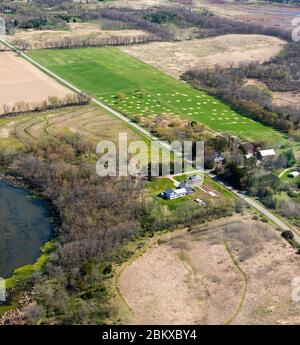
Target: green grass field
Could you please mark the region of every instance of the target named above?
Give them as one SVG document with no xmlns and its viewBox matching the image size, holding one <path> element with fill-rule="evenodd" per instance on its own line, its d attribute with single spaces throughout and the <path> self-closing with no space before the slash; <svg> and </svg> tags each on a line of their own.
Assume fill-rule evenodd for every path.
<svg viewBox="0 0 300 345">
<path fill-rule="evenodd" d="M 130 117 L 140 115 L 153 117 L 159 114 L 170 114 L 176 117 L 183 117 L 200 122 L 213 130 L 220 132 L 226 132 L 252 141 L 263 140 L 279 143 L 284 143 L 285 139 L 284 135 L 270 128 L 241 115 L 234 111 L 225 103 L 168 76 L 153 67 L 145 64 L 121 51 L 117 48 L 85 48 L 83 49 L 51 50 L 40 50 L 30 51 L 29 55 L 43 65 L 83 90 Z M 122 93 L 120 97 L 115 97 L 118 93 Z"/>
</svg>

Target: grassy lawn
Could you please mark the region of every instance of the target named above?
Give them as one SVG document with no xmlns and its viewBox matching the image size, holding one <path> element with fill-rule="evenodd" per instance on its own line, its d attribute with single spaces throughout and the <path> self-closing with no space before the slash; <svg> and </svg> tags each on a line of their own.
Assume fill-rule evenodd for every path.
<svg viewBox="0 0 300 345">
<path fill-rule="evenodd" d="M 287 182 L 293 184 L 297 184 L 300 180 L 300 176 L 299 176 L 296 178 L 289 177 L 289 174 L 294 171 L 298 169 L 293 168 L 289 168 L 291 169 L 286 170 L 280 178 L 282 181 Z"/>
<path fill-rule="evenodd" d="M 155 68 L 145 64 L 121 51 L 117 48 L 92 48 L 57 50 L 40 50 L 30 51 L 29 55 L 40 63 L 75 85 L 112 107 L 132 118 L 138 115 L 153 117 L 159 114 L 167 114 L 177 117 L 182 117 L 197 121 L 218 132 L 225 132 L 254 141 L 263 139 L 278 143 L 286 144 L 284 135 L 270 128 L 241 115 L 234 111 L 223 102 L 170 77 Z"/>
<path fill-rule="evenodd" d="M 197 204 L 193 201 L 197 198 L 203 199 L 205 201 L 210 202 L 208 201 L 219 203 L 235 200 L 236 196 L 232 193 L 209 177 L 210 176 L 205 175 L 204 185 L 209 186 L 217 192 L 219 196 L 217 198 L 213 198 L 203 191 L 197 187 L 194 188 L 195 192 L 191 195 L 171 200 L 165 200 L 159 197 L 159 193 L 164 192 L 168 188 L 175 189 L 174 182 L 167 178 L 157 178 L 150 182 L 148 182 L 148 186 L 150 195 L 160 201 L 161 204 L 168 207 L 169 210 L 176 210 L 176 209 L 186 205 L 189 205 L 194 208 Z M 174 180 L 181 181 L 185 180 L 187 176 L 185 175 L 174 177 Z"/>
<path fill-rule="evenodd" d="M 155 178 L 154 180 L 148 183 L 148 186 L 151 191 L 151 194 L 159 194 L 159 193 L 164 191 L 168 188 L 174 189 L 174 185 L 173 183 L 170 179 L 166 178 Z"/>
</svg>

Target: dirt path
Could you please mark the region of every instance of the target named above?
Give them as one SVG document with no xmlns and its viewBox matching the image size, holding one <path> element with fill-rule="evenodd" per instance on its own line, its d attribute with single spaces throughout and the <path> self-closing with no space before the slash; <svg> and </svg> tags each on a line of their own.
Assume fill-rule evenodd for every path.
<svg viewBox="0 0 300 345">
<path fill-rule="evenodd" d="M 217 220 L 204 227 L 190 231 L 180 230 L 161 236 L 159 243 L 152 239 L 152 245 L 123 268 L 116 281 L 119 287 L 119 293 L 135 317 L 138 324 L 281 324 L 285 319 L 289 323 L 296 323 L 300 310 L 299 304 L 291 302 L 290 296 L 293 278 L 300 275 L 298 256 L 273 228 L 266 224 L 252 220 L 250 216 L 236 216 L 230 218 Z"/>
</svg>

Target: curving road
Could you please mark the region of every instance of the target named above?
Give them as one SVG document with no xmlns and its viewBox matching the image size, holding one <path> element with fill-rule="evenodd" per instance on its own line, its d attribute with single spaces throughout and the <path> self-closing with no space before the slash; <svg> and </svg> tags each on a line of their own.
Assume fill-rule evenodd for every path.
<svg viewBox="0 0 300 345">
<path fill-rule="evenodd" d="M 245 202 L 250 206 L 255 209 L 268 218 L 273 222 L 282 230 L 289 230 L 293 232 L 296 240 L 300 245 L 300 233 L 291 226 L 284 222 L 259 203 L 253 199 L 249 197 L 237 190 L 221 181 L 218 177 L 210 172 L 207 172 L 208 175 L 233 193 Z M 139 132 L 140 134 L 164 149 L 174 152 L 172 146 L 162 141 L 137 124 L 131 121 L 126 117 L 117 111 L 111 108 L 97 99 L 95 98 L 91 98 L 91 101 L 95 104 L 106 110 L 110 113 L 117 117 Z M 58 81 L 66 86 L 70 89 L 77 93 L 85 93 L 75 86 L 43 66 L 11 44 L 4 40 L 0 39 L 2 43 L 14 51 L 19 55 L 38 68 Z"/>
<path fill-rule="evenodd" d="M 241 199 L 253 208 L 254 208 L 262 214 L 266 216 L 268 218 L 279 227 L 282 231 L 288 230 L 292 231 L 294 233 L 294 237 L 296 241 L 300 244 L 300 233 L 297 231 L 291 226 L 282 221 L 280 218 L 272 213 L 262 205 L 256 201 L 254 199 L 247 196 L 243 193 L 235 189 L 231 186 L 225 183 L 216 175 L 210 172 L 206 173 L 213 179 L 224 186 L 224 187 L 232 192 Z"/>
</svg>

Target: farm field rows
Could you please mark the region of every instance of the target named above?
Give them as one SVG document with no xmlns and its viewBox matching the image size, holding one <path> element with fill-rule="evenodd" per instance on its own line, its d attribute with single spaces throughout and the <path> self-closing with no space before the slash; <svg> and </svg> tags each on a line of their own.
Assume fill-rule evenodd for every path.
<svg viewBox="0 0 300 345">
<path fill-rule="evenodd" d="M 129 117 L 133 118 L 139 115 L 153 117 L 159 114 L 166 114 L 198 121 L 215 131 L 229 133 L 253 141 L 264 140 L 279 144 L 285 142 L 285 136 L 273 129 L 263 125 L 237 113 L 223 102 L 170 77 L 155 68 L 144 63 L 130 56 L 116 48 L 88 48 L 86 49 L 52 50 L 29 51 L 29 56 L 83 90 L 123 113 Z"/>
<path fill-rule="evenodd" d="M 0 118 L 0 146 L 9 150 L 14 148 L 19 149 L 27 145 L 42 143 L 46 139 L 52 138 L 54 139 L 66 134 L 77 134 L 83 137 L 87 141 L 96 147 L 97 143 L 101 140 L 109 140 L 115 143 L 117 147 L 119 133 L 127 133 L 128 143 L 138 140 L 142 140 L 139 134 L 135 132 L 126 124 L 95 106 L 87 105 L 89 106 L 79 106 L 44 112 L 37 114 L 35 113 L 7 118 Z"/>
</svg>

